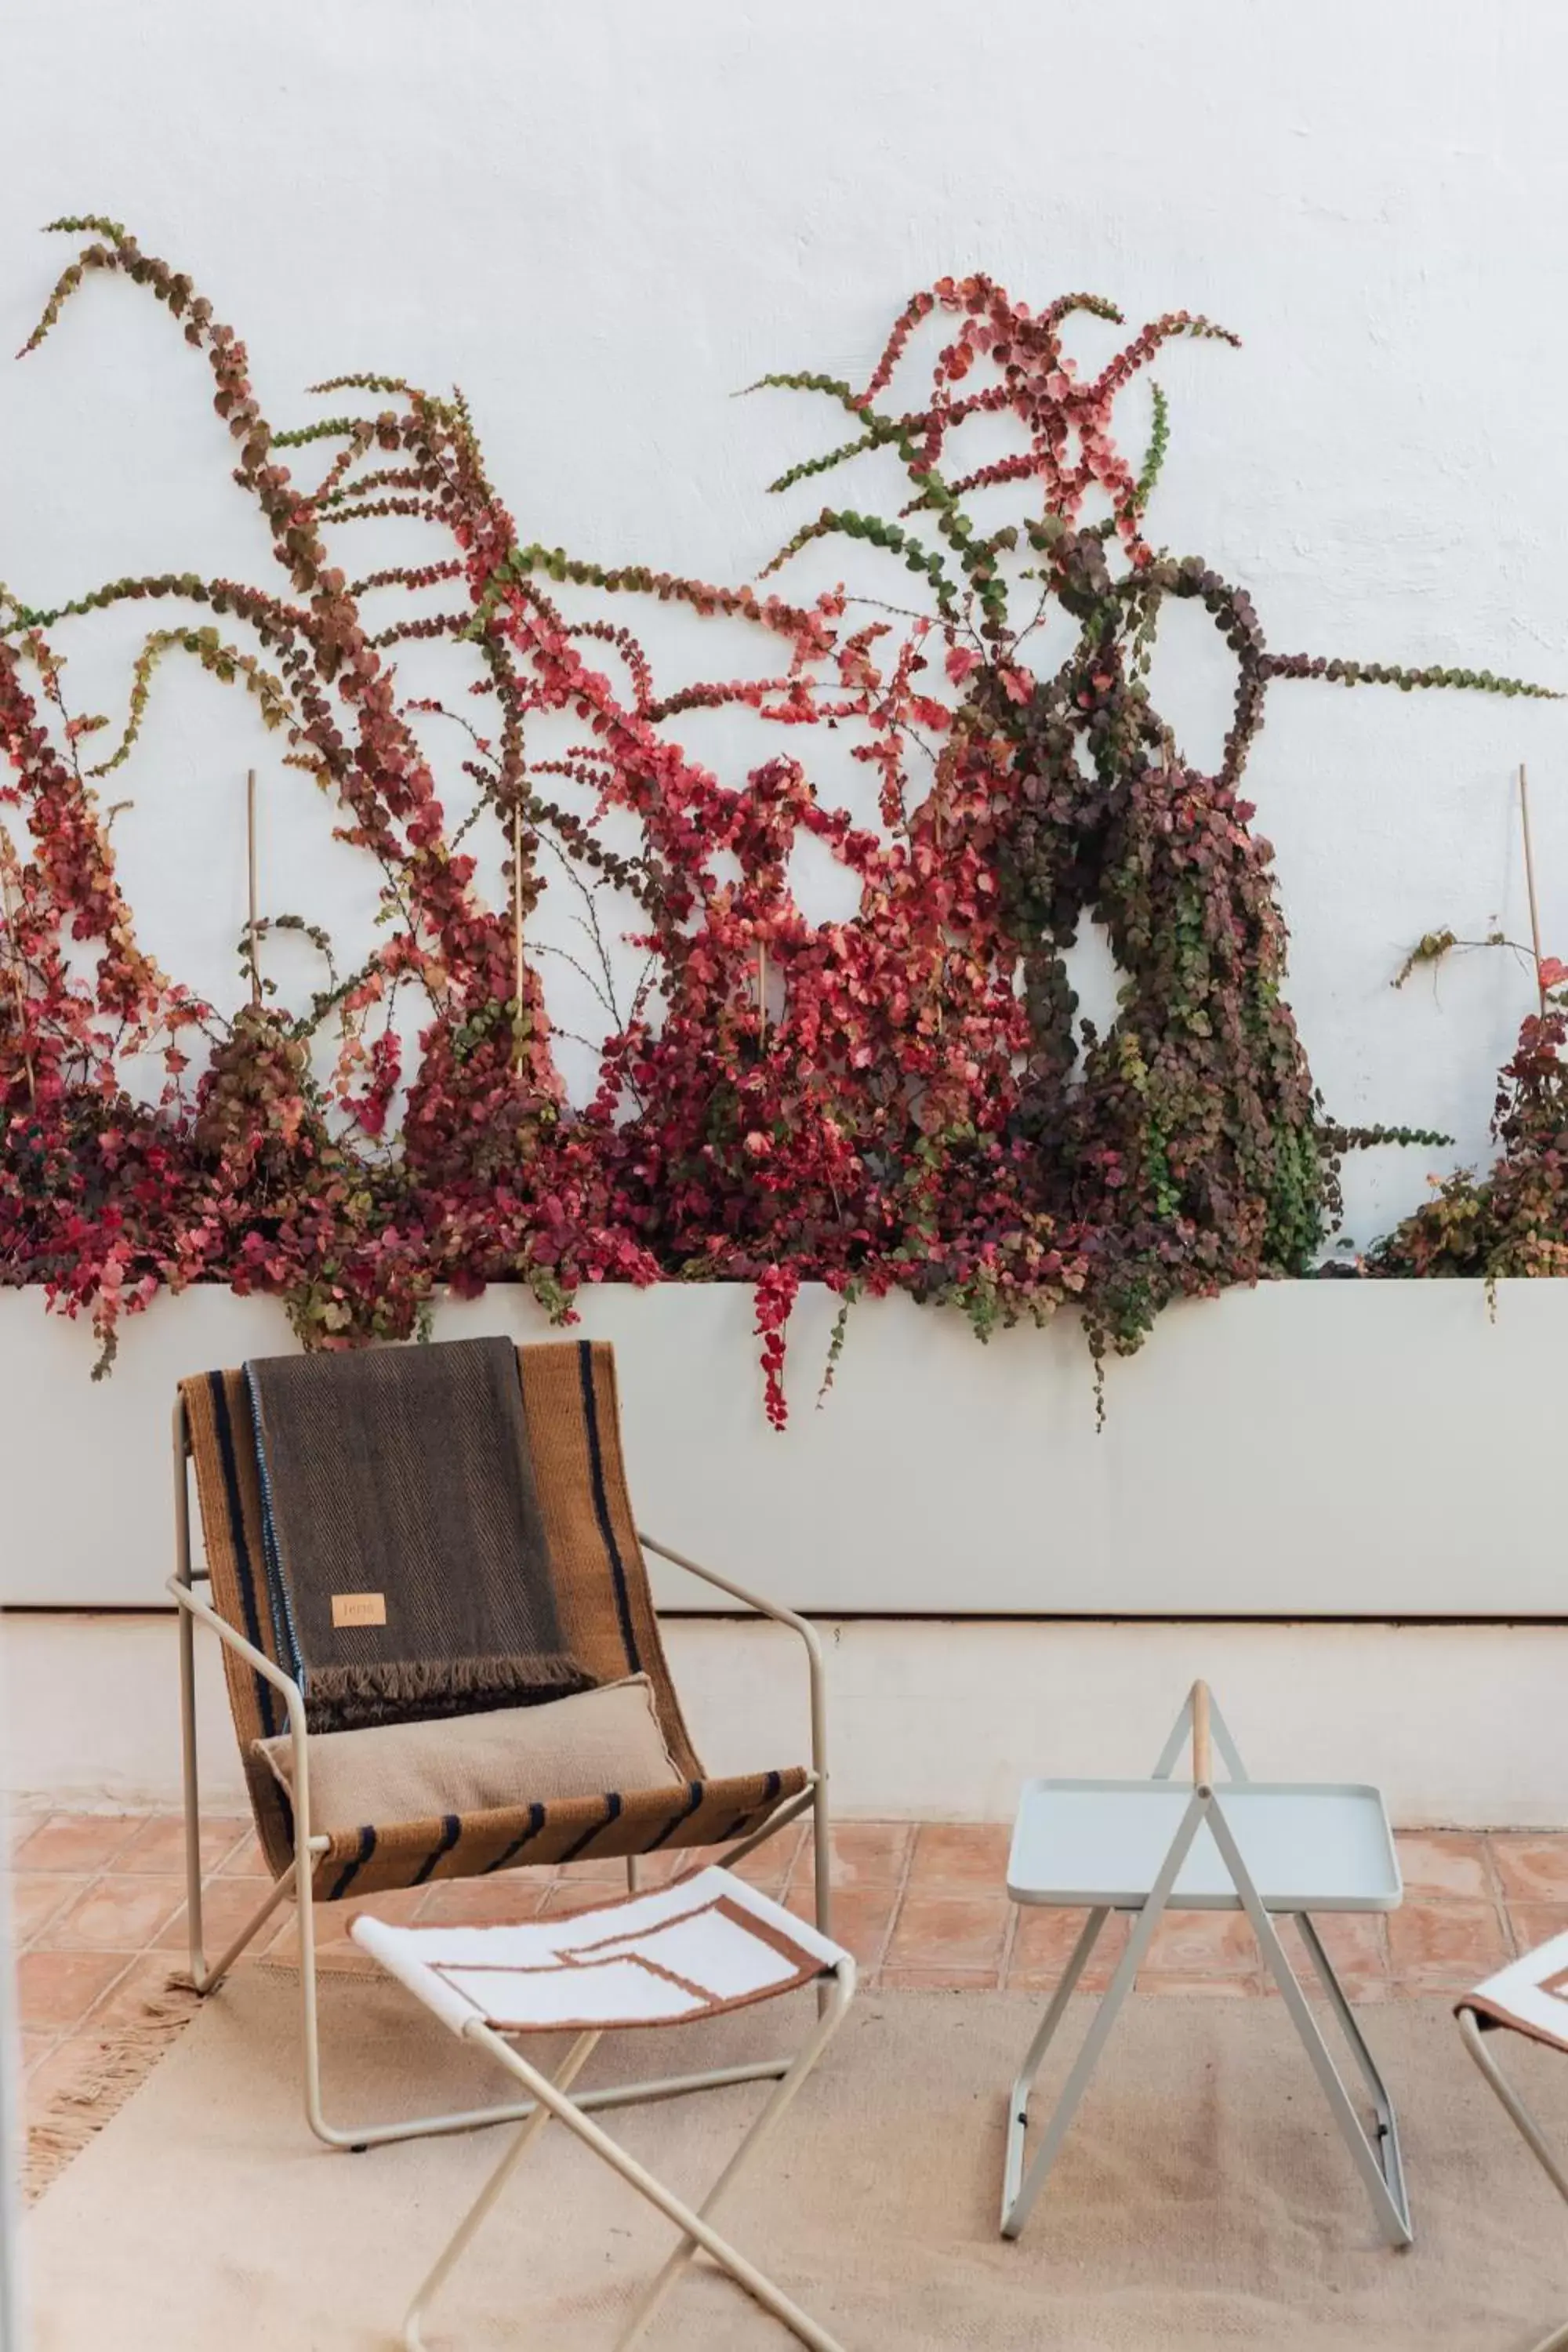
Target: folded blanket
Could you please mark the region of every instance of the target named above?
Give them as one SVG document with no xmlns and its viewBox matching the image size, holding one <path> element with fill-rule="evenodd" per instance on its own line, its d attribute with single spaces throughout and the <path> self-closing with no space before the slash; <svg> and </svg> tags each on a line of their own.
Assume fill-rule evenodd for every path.
<svg viewBox="0 0 1568 2352">
<path fill-rule="evenodd" d="M 250 1360 L 245 1368 L 258 1453 L 267 1575 L 279 1655 L 302 1684 L 312 1732 L 527 1705 L 590 1687 L 594 1680 L 563 1648 L 545 1531 L 534 1486 L 515 1347 L 501 1339 Z"/>
</svg>

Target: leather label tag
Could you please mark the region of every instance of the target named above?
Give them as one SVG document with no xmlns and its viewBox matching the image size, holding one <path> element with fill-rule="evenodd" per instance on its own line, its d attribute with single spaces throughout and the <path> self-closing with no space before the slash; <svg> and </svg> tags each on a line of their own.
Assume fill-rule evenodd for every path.
<svg viewBox="0 0 1568 2352">
<path fill-rule="evenodd" d="M 332 1624 L 337 1629 L 359 1627 L 384 1626 L 387 1621 L 386 1602 L 384 1593 L 340 1593 L 332 1597 Z"/>
</svg>

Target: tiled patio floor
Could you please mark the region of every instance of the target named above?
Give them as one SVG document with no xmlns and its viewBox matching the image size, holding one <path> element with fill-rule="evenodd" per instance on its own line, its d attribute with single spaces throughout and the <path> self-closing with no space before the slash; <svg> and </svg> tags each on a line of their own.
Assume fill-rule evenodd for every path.
<svg viewBox="0 0 1568 2352">
<path fill-rule="evenodd" d="M 26 1816 L 14 1825 L 13 1885 L 29 2123 L 46 2136 L 100 2104 L 104 2080 L 133 2081 L 194 2000 L 170 1987 L 185 1964 L 183 1830 L 170 1816 Z M 1006 1826 L 844 1822 L 833 1833 L 838 1934 L 855 1951 L 871 1986 L 1042 1990 L 1052 1982 L 1077 1934 L 1081 1914 L 1015 1911 L 1003 1891 Z M 1516 1952 L 1568 1927 L 1568 1834 L 1422 1832 L 1399 1834 L 1406 1900 L 1393 1916 L 1329 1917 L 1320 1923 L 1349 1994 L 1357 2001 L 1462 1991 Z M 437 1886 L 366 1904 L 386 1917 L 477 1921 L 577 1906 L 625 1887 L 624 1864 L 608 1863 Z M 1267 1991 L 1247 1923 L 1237 1914 L 1186 1913 L 1163 1922 L 1139 1984 L 1146 1990 L 1247 1996 Z M 254 1909 L 267 1883 L 247 1822 L 212 1821 L 205 1831 L 207 1949 L 214 1953 Z M 810 1832 L 795 1827 L 743 1865 L 753 1881 L 803 1912 L 810 1907 Z M 321 1915 L 324 1965 L 359 1961 L 345 1937 L 352 1904 Z M 268 1937 L 268 1958 L 287 1961 L 294 1946 L 290 1911 Z M 1119 1947 L 1108 1930 L 1086 1987 L 1101 1985 Z M 644 1880 L 669 1875 L 694 1858 L 668 1855 Z"/>
</svg>

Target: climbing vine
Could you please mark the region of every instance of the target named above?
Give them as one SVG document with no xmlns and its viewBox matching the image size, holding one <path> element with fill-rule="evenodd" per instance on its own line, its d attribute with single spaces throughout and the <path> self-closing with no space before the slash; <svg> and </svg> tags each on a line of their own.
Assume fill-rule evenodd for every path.
<svg viewBox="0 0 1568 2352">
<path fill-rule="evenodd" d="M 1067 350 L 1075 317 L 1118 321 L 1110 303 L 1075 294 L 1032 310 L 984 277 L 942 280 L 906 306 L 864 386 L 809 373 L 763 380 L 844 412 L 851 437 L 781 477 L 781 494 L 877 452 L 901 467 L 907 492 L 891 518 L 829 505 L 793 534 L 753 587 L 727 588 L 531 544 L 493 488 L 466 401 L 373 375 L 324 383 L 342 413 L 277 432 L 259 410 L 245 345 L 189 280 L 106 219 L 55 223 L 83 240 L 26 347 L 33 352 L 90 276 L 125 276 L 163 305 L 208 369 L 239 484 L 266 519 L 279 577 L 271 588 L 180 572 L 110 582 L 51 612 L 0 590 L 0 721 L 20 840 L 6 839 L 0 1034 L 0 1280 L 39 1283 L 112 1346 L 120 1317 L 166 1286 L 215 1279 L 281 1296 L 306 1343 L 335 1345 L 415 1330 L 437 1290 L 520 1279 L 561 1316 L 583 1282 L 728 1279 L 753 1285 L 770 1416 L 783 1422 L 784 1334 L 800 1281 L 822 1280 L 848 1303 L 894 1288 L 961 1307 L 979 1330 L 1076 1306 L 1095 1355 L 1135 1349 L 1168 1301 L 1312 1267 L 1337 1212 L 1339 1153 L 1408 1131 L 1342 1129 L 1321 1106 L 1285 996 L 1286 929 L 1242 774 L 1272 684 L 1285 678 L 1540 693 L 1521 680 L 1273 653 L 1246 591 L 1148 535 L 1169 420 L 1157 387 L 1146 454 L 1135 465 L 1112 435 L 1117 399 L 1172 338 L 1237 339 L 1185 311 L 1154 320 L 1094 371 Z M 322 933 L 323 985 L 292 1008 L 262 989 L 228 1021 L 152 963 L 119 887 L 100 782 L 130 761 L 160 666 L 182 656 L 243 688 L 258 719 L 333 803 L 337 835 L 376 863 L 382 897 L 377 946 L 359 969 L 340 972 Z M 615 1007 L 589 1099 L 569 1103 L 555 1055 L 532 921 L 547 887 L 576 892 L 601 958 L 608 922 L 644 961 L 633 1001 Z M 1235 711 L 1216 772 L 1191 766 L 1150 698 L 1151 660 L 1163 615 L 1179 602 L 1205 612 L 1236 659 Z M 53 635 L 65 619 L 134 601 L 176 608 L 144 641 L 121 729 L 71 711 Z M 633 621 L 648 599 L 749 624 L 762 650 L 748 674 L 658 688 Z M 1103 1035 L 1078 1021 L 1066 954 L 1085 921 L 1103 924 L 1120 971 L 1119 1011 Z M 744 711 L 764 730 L 764 756 L 738 778 L 716 775 L 681 744 L 684 714 Z M 431 561 L 351 577 L 339 536 L 385 515 L 430 528 Z M 466 708 L 403 695 L 398 647 L 443 637 L 473 664 Z M 874 824 L 825 799 L 802 750 L 831 728 L 875 786 Z M 769 585 L 805 548 L 854 541 L 857 583 L 793 603 Z M 807 840 L 842 870 L 854 911 L 816 922 L 797 899 L 791 861 Z M 505 904 L 485 904 L 466 833 L 483 813 L 508 844 Z M 419 729 L 447 719 L 457 764 L 444 792 Z M 421 1008 L 407 1069 L 391 1010 L 405 990 Z M 1010 433 L 1009 452 L 970 462 L 969 426 Z M 897 393 L 930 337 L 941 340 L 912 405 Z M 155 1099 L 128 1078 L 153 1054 L 165 1074 Z M 542 743 L 545 719 L 571 722 L 568 750 Z"/>
<path fill-rule="evenodd" d="M 1476 941 L 1463 940 L 1447 929 L 1424 934 L 1394 979 L 1398 987 L 1418 968 L 1434 966 L 1452 953 L 1502 947 L 1531 967 L 1540 1009 L 1524 1019 L 1515 1048 L 1499 1075 L 1491 1127 L 1499 1156 L 1485 1176 L 1467 1168 L 1431 1181 L 1431 1198 L 1369 1252 L 1363 1270 L 1373 1276 L 1470 1277 L 1493 1285 L 1501 1278 L 1568 1276 L 1568 965 L 1494 931 Z"/>
</svg>

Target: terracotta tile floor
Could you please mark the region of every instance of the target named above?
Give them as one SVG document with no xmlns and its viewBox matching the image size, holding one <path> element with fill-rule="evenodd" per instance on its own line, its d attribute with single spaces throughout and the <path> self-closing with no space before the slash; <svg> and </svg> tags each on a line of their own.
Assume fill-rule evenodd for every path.
<svg viewBox="0 0 1568 2352">
<path fill-rule="evenodd" d="M 135 2051 L 155 2049 L 194 2000 L 176 1990 L 185 1950 L 182 1831 L 170 1817 L 24 1816 L 13 1825 L 13 1881 L 29 2123 L 44 2131 L 93 2101 L 105 2074 L 136 2073 Z M 833 1832 L 838 1934 L 854 1950 L 871 1986 L 1045 1990 L 1054 1979 L 1078 1933 L 1079 1915 L 1015 1911 L 1001 1891 L 1008 1833 L 1002 1825 L 848 1822 Z M 1391 1917 L 1327 1917 L 1321 1930 L 1352 1998 L 1366 2001 L 1464 1990 L 1510 1955 L 1568 1927 L 1568 1834 L 1422 1832 L 1399 1834 L 1406 1900 Z M 624 1865 L 612 1863 L 439 1885 L 374 1903 L 385 1916 L 474 1922 L 574 1907 L 624 1887 Z M 1186 1913 L 1163 1922 L 1139 1984 L 1147 1990 L 1260 1996 L 1268 1990 L 1245 1922 L 1232 1913 Z M 209 1953 L 245 1921 L 268 1884 L 247 1822 L 236 1818 L 209 1822 L 204 1837 Z M 810 1908 L 813 1861 L 808 1831 L 793 1827 L 742 1864 L 748 1877 L 803 1913 Z M 358 1963 L 344 1937 L 352 1906 L 321 1915 L 324 1965 Z M 1087 1990 L 1103 1987 L 1126 1929 L 1112 1921 L 1085 1981 Z M 295 1948 L 290 1910 L 263 1937 L 268 1958 L 287 1962 Z M 692 1857 L 662 1856 L 645 1869 L 645 1884 L 671 1875 Z"/>
</svg>

